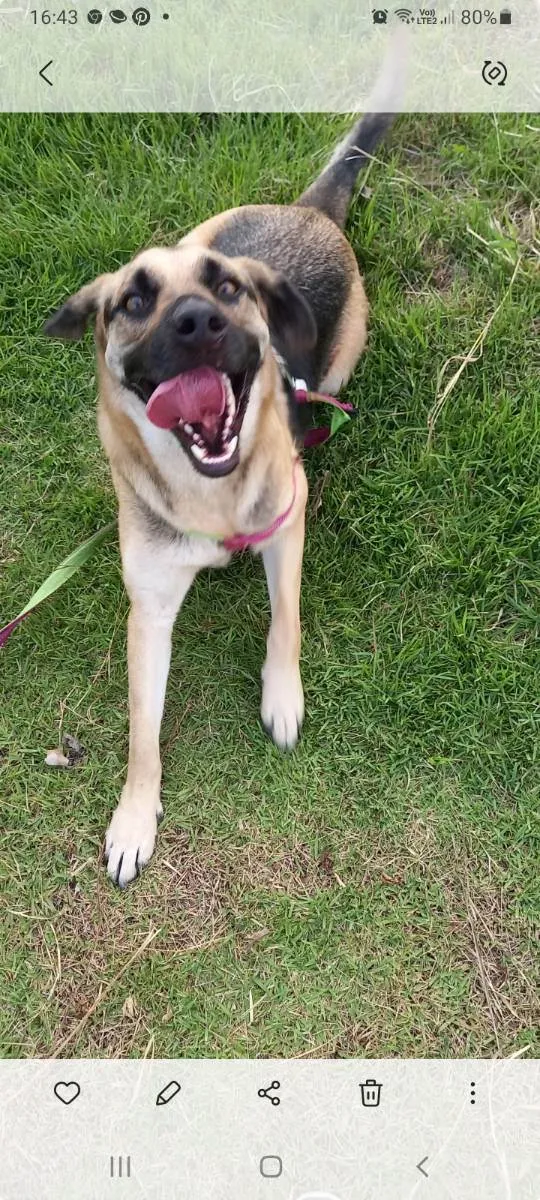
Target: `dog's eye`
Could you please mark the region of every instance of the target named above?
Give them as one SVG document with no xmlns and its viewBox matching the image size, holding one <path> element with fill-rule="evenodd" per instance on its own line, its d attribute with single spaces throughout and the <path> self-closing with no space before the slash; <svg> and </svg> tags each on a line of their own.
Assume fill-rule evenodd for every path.
<svg viewBox="0 0 540 1200">
<path fill-rule="evenodd" d="M 127 313 L 131 315 L 140 315 L 148 306 L 148 301 L 141 295 L 137 293 L 132 293 L 124 298 L 122 306 Z"/>
<path fill-rule="evenodd" d="M 236 298 L 242 290 L 241 285 L 231 278 L 223 280 L 219 285 L 217 290 L 217 294 L 220 299 L 229 300 Z"/>
</svg>

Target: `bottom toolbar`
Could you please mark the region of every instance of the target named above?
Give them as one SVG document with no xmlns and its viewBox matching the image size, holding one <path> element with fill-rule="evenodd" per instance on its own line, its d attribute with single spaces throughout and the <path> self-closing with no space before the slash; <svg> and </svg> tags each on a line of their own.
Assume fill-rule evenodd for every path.
<svg viewBox="0 0 540 1200">
<path fill-rule="evenodd" d="M 424 1195 L 432 1200 L 538 1200 L 540 1173 L 540 1063 L 513 1061 L 264 1061 L 183 1060 L 151 1062 L 53 1061 L 0 1063 L 0 1200 L 106 1200 L 122 1196 L 166 1200 L 402 1200 Z"/>
</svg>

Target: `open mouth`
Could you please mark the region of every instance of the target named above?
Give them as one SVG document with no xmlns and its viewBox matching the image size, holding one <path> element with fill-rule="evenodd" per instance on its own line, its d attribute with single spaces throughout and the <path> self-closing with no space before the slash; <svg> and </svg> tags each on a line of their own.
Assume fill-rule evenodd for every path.
<svg viewBox="0 0 540 1200">
<path fill-rule="evenodd" d="M 239 437 L 255 372 L 250 370 L 230 376 L 210 367 L 199 367 L 179 374 L 161 383 L 152 391 L 146 406 L 147 417 L 157 426 L 172 431 L 188 454 L 194 466 L 200 473 L 213 477 L 226 475 L 235 468 L 239 460 Z"/>
</svg>

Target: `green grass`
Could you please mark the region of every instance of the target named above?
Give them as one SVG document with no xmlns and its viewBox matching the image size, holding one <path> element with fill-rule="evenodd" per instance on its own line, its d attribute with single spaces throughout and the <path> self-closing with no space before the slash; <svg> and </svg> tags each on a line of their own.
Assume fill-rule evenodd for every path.
<svg viewBox="0 0 540 1200">
<path fill-rule="evenodd" d="M 358 422 L 306 457 L 311 494 L 302 601 L 307 722 L 299 750 L 285 758 L 266 740 L 258 721 L 259 677 L 269 613 L 260 563 L 248 557 L 197 580 L 178 621 L 163 732 L 165 819 L 154 859 L 136 886 L 118 895 L 107 882 L 99 858 L 102 837 L 123 780 L 127 750 L 126 603 L 114 540 L 15 634 L 1 656 L 0 1053 L 4 1056 L 63 1053 L 81 1055 L 474 1055 L 539 1054 L 538 1017 L 538 568 L 540 423 L 535 356 L 539 332 L 532 186 L 539 166 L 538 139 L 530 117 L 415 117 L 400 120 L 354 205 L 349 227 L 372 305 L 370 344 L 346 394 L 360 409 Z M 167 243 L 213 212 L 241 202 L 289 201 L 308 183 L 347 123 L 342 118 L 11 116 L 0 123 L 2 326 L 0 624 L 14 616 L 52 567 L 115 513 L 115 501 L 95 430 L 93 346 L 50 343 L 40 334 L 41 321 L 69 292 L 152 242 Z M 503 298 L 479 359 L 468 365 L 446 401 L 429 446 L 427 422 L 446 360 L 465 355 Z M 88 764 L 69 772 L 52 772 L 42 761 L 63 730 L 78 735 L 88 750 Z"/>
</svg>

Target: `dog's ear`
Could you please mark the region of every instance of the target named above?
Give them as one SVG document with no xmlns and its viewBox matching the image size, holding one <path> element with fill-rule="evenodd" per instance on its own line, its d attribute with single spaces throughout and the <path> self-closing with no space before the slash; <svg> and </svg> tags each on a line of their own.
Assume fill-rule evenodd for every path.
<svg viewBox="0 0 540 1200">
<path fill-rule="evenodd" d="M 70 340 L 78 340 L 84 335 L 91 317 L 98 311 L 108 284 L 112 276 L 106 274 L 100 276 L 73 295 L 55 312 L 46 321 L 43 328 L 44 333 L 49 336 Z"/>
<path fill-rule="evenodd" d="M 317 337 L 317 328 L 312 310 L 308 302 L 286 276 L 274 271 L 263 263 L 253 260 L 243 259 L 243 265 L 247 270 L 265 307 L 271 332 L 275 335 L 287 355 L 292 357 L 310 350 L 314 347 Z"/>
</svg>

